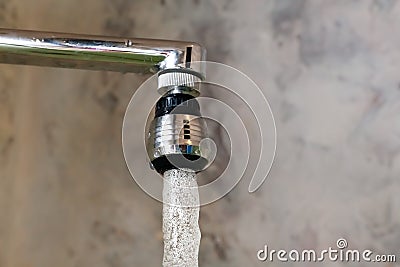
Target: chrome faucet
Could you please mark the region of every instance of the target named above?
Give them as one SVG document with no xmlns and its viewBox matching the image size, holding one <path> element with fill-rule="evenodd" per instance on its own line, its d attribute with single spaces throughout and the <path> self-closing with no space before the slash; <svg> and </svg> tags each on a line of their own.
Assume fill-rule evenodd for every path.
<svg viewBox="0 0 400 267">
<path fill-rule="evenodd" d="M 113 71 L 128 73 L 158 74 L 158 91 L 162 96 L 156 104 L 155 116 L 148 135 L 147 146 L 148 155 L 153 167 L 160 173 L 173 168 L 190 168 L 198 172 L 205 167 L 211 157 L 206 150 L 201 150 L 200 141 L 206 137 L 206 124 L 200 116 L 200 109 L 195 97 L 199 96 L 199 83 L 204 79 L 205 71 L 200 64 L 191 64 L 205 60 L 205 49 L 198 44 L 190 42 L 129 38 L 122 38 L 58 33 L 18 30 L 0 29 L 0 63 L 81 69 Z"/>
<path fill-rule="evenodd" d="M 183 67 L 191 69 L 190 62 L 197 61 L 201 61 L 205 59 L 205 50 L 199 44 L 188 42 L 145 39 L 133 38 L 124 38 L 84 35 L 4 29 L 0 29 L 0 63 L 18 64 L 81 69 L 114 71 L 126 73 L 156 73 L 162 70 L 178 68 Z"/>
</svg>

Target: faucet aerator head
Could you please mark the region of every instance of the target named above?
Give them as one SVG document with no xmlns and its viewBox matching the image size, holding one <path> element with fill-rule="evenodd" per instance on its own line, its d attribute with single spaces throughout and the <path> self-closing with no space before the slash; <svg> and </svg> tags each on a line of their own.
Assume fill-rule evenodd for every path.
<svg viewBox="0 0 400 267">
<path fill-rule="evenodd" d="M 207 137 L 207 127 L 204 119 L 201 116 L 199 102 L 194 98 L 200 94 L 199 89 L 200 82 L 204 79 L 201 75 L 189 69 L 178 68 L 165 70 L 159 73 L 158 82 L 158 91 L 164 95 L 156 102 L 155 112 L 155 116 L 150 125 L 149 134 L 147 141 L 147 149 L 150 160 L 156 171 L 162 174 L 167 170 L 176 169 L 189 169 L 198 172 L 204 169 L 209 162 L 210 156 L 207 149 L 203 149 L 200 145 L 201 141 Z"/>
</svg>

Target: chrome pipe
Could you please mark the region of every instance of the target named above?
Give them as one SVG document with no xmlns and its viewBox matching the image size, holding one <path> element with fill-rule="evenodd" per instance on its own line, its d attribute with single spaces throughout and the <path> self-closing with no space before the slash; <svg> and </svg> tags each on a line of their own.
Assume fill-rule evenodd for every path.
<svg viewBox="0 0 400 267">
<path fill-rule="evenodd" d="M 188 68 L 202 74 L 202 70 L 195 70 L 196 66 L 191 66 L 191 62 L 204 60 L 205 56 L 205 50 L 198 44 L 191 42 L 172 41 L 132 38 L 124 38 L 71 34 L 20 30 L 0 29 L 0 63 L 68 68 L 113 71 L 127 73 L 157 73 L 158 71 L 180 67 Z"/>
<path fill-rule="evenodd" d="M 197 63 L 205 60 L 205 50 L 198 44 L 191 42 L 130 38 L 124 38 L 71 34 L 5 29 L 0 29 L 0 63 L 81 69 L 113 71 L 128 73 L 158 73 L 158 91 L 162 96 L 157 103 L 156 111 L 158 115 L 154 118 L 147 140 L 147 148 L 150 161 L 156 170 L 161 173 L 171 169 L 182 168 L 200 172 L 209 162 L 211 153 L 209 148 L 205 145 L 200 146 L 201 141 L 208 136 L 205 122 L 200 116 L 200 107 L 195 99 L 200 93 L 200 83 L 205 77 L 204 64 Z M 183 109 L 183 113 L 177 114 L 172 111 Z"/>
</svg>

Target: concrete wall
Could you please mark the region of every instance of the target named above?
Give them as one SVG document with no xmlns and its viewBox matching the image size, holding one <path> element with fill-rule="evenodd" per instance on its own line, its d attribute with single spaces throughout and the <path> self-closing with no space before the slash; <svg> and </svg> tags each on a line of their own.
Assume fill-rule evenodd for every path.
<svg viewBox="0 0 400 267">
<path fill-rule="evenodd" d="M 0 27 L 124 36 L 131 36 L 198 41 L 207 47 L 210 60 L 226 63 L 243 71 L 262 87 L 271 104 L 278 130 L 278 147 L 276 160 L 268 180 L 258 192 L 250 196 L 241 186 L 218 202 L 201 208 L 201 224 L 203 235 L 200 259 L 201 266 L 276 266 L 280 263 L 259 263 L 255 253 L 266 244 L 273 248 L 299 249 L 312 248 L 321 250 L 334 245 L 338 238 L 345 237 L 352 248 L 370 249 L 378 253 L 398 253 L 400 249 L 400 116 L 400 31 L 400 3 L 394 0 L 338 1 L 299 0 L 251 1 L 192 1 L 62 0 L 57 1 L 43 0 L 30 1 L 0 0 Z M 134 91 L 146 77 L 113 73 L 2 65 L 0 73 L 0 267 L 99 266 L 160 266 L 162 258 L 161 204 L 148 197 L 131 179 L 124 162 L 121 144 L 121 128 L 125 108 Z M 323 266 L 339 266 L 343 264 L 325 262 Z M 243 48 L 252 51 L 243 58 Z"/>
</svg>

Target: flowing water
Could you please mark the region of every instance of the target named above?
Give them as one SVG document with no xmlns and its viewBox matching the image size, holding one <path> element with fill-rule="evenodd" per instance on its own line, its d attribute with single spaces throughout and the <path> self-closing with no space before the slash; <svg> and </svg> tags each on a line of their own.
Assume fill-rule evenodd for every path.
<svg viewBox="0 0 400 267">
<path fill-rule="evenodd" d="M 199 225 L 199 197 L 197 181 L 195 172 L 188 170 L 180 170 L 174 169 L 164 172 L 164 181 L 163 198 L 164 202 L 163 209 L 163 222 L 164 250 L 163 267 L 179 266 L 190 267 L 198 267 L 198 255 L 201 236 Z"/>
</svg>

